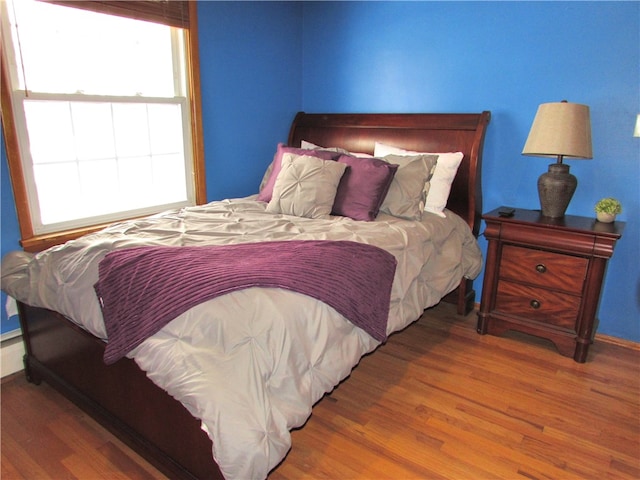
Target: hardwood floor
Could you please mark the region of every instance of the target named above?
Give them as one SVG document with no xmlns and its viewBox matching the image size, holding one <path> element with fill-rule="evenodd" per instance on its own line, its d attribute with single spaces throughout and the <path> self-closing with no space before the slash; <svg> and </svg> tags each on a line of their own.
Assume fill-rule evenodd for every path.
<svg viewBox="0 0 640 480">
<path fill-rule="evenodd" d="M 37 386 L 28 383 L 22 374 L 15 374 L 7 380 L 3 379 L 1 395 L 1 461 L 0 478 L 4 480 L 23 479 L 27 480 L 94 479 L 115 479 L 160 480 L 166 478 L 102 427 L 45 383 Z"/>
<path fill-rule="evenodd" d="M 551 342 L 511 332 L 504 337 L 480 336 L 475 331 L 476 314 L 458 318 L 450 305 L 444 304 L 428 311 L 418 322 L 393 337 L 373 354 L 364 358 L 350 377 L 315 406 L 312 416 L 304 427 L 292 433 L 293 447 L 285 461 L 269 475 L 270 480 L 317 478 L 340 479 L 492 479 L 640 479 L 640 350 L 598 341 L 591 347 L 586 364 L 579 364 L 557 353 Z M 161 479 L 165 477 L 46 385 L 29 385 L 20 374 L 2 382 L 2 479 Z"/>
</svg>

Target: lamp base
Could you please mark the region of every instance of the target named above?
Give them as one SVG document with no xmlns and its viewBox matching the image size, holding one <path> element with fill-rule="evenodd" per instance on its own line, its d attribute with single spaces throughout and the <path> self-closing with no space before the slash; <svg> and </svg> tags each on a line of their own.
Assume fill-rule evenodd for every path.
<svg viewBox="0 0 640 480">
<path fill-rule="evenodd" d="M 538 180 L 538 191 L 541 207 L 542 216 L 553 218 L 559 218 L 563 217 L 577 186 L 577 178 L 569 172 L 569 166 L 561 163 L 550 164 L 547 172 L 541 175 Z"/>
</svg>

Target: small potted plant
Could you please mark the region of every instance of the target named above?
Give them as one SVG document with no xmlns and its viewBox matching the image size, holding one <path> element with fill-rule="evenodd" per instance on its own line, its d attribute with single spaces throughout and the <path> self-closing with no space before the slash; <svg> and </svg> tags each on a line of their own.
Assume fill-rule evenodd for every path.
<svg viewBox="0 0 640 480">
<path fill-rule="evenodd" d="M 622 212 L 622 206 L 620 202 L 615 198 L 607 197 L 608 198 L 603 198 L 596 203 L 595 208 L 596 216 L 598 221 L 605 223 L 610 223 L 615 221 L 616 215 Z"/>
</svg>

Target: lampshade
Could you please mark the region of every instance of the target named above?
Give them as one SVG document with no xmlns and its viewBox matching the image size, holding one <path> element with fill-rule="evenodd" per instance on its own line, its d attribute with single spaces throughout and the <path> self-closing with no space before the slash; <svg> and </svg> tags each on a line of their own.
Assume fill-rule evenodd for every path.
<svg viewBox="0 0 640 480">
<path fill-rule="evenodd" d="M 637 117 L 633 136 L 636 137 L 640 137 L 640 114 L 638 114 Z"/>
<path fill-rule="evenodd" d="M 578 158 L 592 158 L 592 148 L 589 106 L 571 103 L 564 101 L 556 103 L 546 103 L 539 106 L 522 153 L 526 155 L 557 158 L 557 162 L 548 166 L 548 172 L 542 174 L 538 180 L 538 190 L 541 207 L 541 214 L 546 217 L 555 218 L 563 217 L 567 207 L 577 187 L 577 178 L 569 172 L 569 166 L 563 163 L 563 157 Z"/>
<path fill-rule="evenodd" d="M 522 153 L 524 155 L 548 157 L 560 157 L 558 163 L 562 163 L 562 157 L 566 157 L 588 159 L 592 159 L 592 148 L 589 106 L 565 102 L 540 104 Z"/>
</svg>

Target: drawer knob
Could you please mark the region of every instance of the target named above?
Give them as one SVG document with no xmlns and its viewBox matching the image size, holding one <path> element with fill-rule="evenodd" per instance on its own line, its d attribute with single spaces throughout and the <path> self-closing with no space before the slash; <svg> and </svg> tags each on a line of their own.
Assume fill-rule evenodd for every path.
<svg viewBox="0 0 640 480">
<path fill-rule="evenodd" d="M 541 303 L 537 300 L 534 299 L 530 301 L 530 306 L 534 309 L 539 309 L 541 305 Z"/>
<path fill-rule="evenodd" d="M 538 273 L 544 273 L 547 271 L 547 267 L 543 264 L 537 264 L 535 268 Z"/>
</svg>

